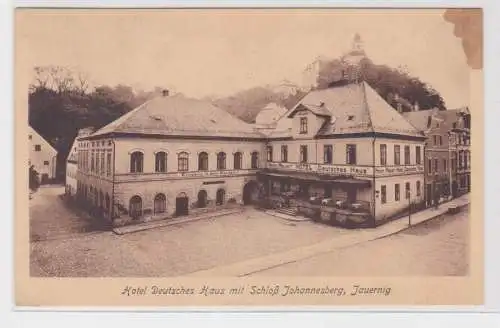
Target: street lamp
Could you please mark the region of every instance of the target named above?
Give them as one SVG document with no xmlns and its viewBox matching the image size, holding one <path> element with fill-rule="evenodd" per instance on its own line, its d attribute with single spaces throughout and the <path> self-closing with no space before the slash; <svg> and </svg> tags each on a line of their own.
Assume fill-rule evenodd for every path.
<svg viewBox="0 0 500 328">
<path fill-rule="evenodd" d="M 448 164 L 449 176 L 449 188 L 448 188 L 450 199 L 453 197 L 452 194 L 452 163 L 451 152 L 452 132 L 450 131 L 448 131 L 448 158 L 449 166 Z"/>
</svg>

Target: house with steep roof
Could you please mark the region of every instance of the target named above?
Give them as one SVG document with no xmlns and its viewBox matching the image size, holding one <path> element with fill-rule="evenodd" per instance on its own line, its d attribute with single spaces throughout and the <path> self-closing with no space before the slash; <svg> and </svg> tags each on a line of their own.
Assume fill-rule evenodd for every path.
<svg viewBox="0 0 500 328">
<path fill-rule="evenodd" d="M 29 167 L 33 166 L 39 176 L 41 184 L 47 183 L 56 177 L 57 150 L 35 130 L 29 125 L 28 132 L 28 136 L 30 149 L 29 162 Z"/>
<path fill-rule="evenodd" d="M 278 194 L 282 191 L 333 199 L 344 203 L 344 207 L 348 208 L 354 205 L 363 208 L 375 223 L 381 222 L 406 209 L 410 203 L 421 203 L 423 199 L 424 172 L 423 153 L 425 136 L 392 107 L 363 80 L 343 80 L 327 89 L 310 91 L 282 120 L 288 124 L 278 122 L 276 126 L 287 126 L 282 130 L 276 129 L 269 137 L 267 146 L 266 169 L 259 173 L 271 194 Z M 349 216 L 355 212 L 346 210 L 342 215 Z"/>
<path fill-rule="evenodd" d="M 265 165 L 262 155 L 265 141 L 264 135 L 255 130 L 253 126 L 238 119 L 209 102 L 187 98 L 181 95 L 169 95 L 166 90 L 163 95 L 147 102 L 90 135 L 79 139 L 78 154 L 77 190 L 83 201 L 101 215 L 111 219 L 115 225 L 197 213 L 224 207 L 243 202 L 248 202 L 255 196 L 256 172 Z"/>
</svg>

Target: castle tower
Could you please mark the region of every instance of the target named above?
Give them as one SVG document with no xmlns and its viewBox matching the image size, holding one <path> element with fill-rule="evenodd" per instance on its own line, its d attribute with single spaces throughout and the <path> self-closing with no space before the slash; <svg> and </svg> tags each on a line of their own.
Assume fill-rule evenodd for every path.
<svg viewBox="0 0 500 328">
<path fill-rule="evenodd" d="M 353 39 L 350 51 L 342 57 L 342 61 L 344 65 L 344 79 L 355 82 L 360 82 L 362 79 L 362 75 L 361 62 L 366 56 L 364 49 L 363 42 L 361 39 L 360 35 L 356 33 Z"/>
</svg>

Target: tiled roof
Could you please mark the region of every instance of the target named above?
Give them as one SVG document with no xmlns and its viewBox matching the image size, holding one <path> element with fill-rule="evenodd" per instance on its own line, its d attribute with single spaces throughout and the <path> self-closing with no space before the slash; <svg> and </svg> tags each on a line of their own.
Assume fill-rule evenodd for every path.
<svg viewBox="0 0 500 328">
<path fill-rule="evenodd" d="M 344 83 L 326 89 L 310 91 L 292 110 L 297 109 L 300 105 L 307 106 L 311 104 L 322 107 L 328 110 L 331 116 L 330 122 L 326 123 L 319 131 L 318 135 L 332 135 L 371 132 L 388 133 L 408 136 L 421 137 L 421 133 L 393 108 L 376 92 L 365 82 L 359 83 Z"/>
<path fill-rule="evenodd" d="M 428 125 L 429 119 L 431 116 L 432 118 L 434 114 L 435 116 L 439 110 L 437 109 L 432 109 L 428 110 L 425 110 L 409 112 L 405 112 L 402 114 L 405 119 L 418 129 L 420 131 L 427 131 L 429 127 Z"/>
<path fill-rule="evenodd" d="M 128 133 L 152 135 L 191 136 L 214 137 L 264 138 L 264 135 L 254 130 L 253 126 L 235 117 L 223 110 L 206 101 L 187 98 L 181 95 L 176 95 L 172 96 L 164 96 L 153 99 L 145 103 L 92 134 L 91 137 L 112 133 Z"/>
</svg>

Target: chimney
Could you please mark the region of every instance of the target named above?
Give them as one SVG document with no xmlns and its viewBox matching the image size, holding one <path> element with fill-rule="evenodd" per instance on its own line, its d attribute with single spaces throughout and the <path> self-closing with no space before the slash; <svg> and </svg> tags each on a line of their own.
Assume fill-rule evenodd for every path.
<svg viewBox="0 0 500 328">
<path fill-rule="evenodd" d="M 161 91 L 163 92 L 162 93 L 163 97 L 167 97 L 169 94 L 169 90 L 165 89 Z"/>
<path fill-rule="evenodd" d="M 320 107 L 324 107 L 325 103 L 324 105 L 324 102 L 320 102 Z"/>
</svg>

